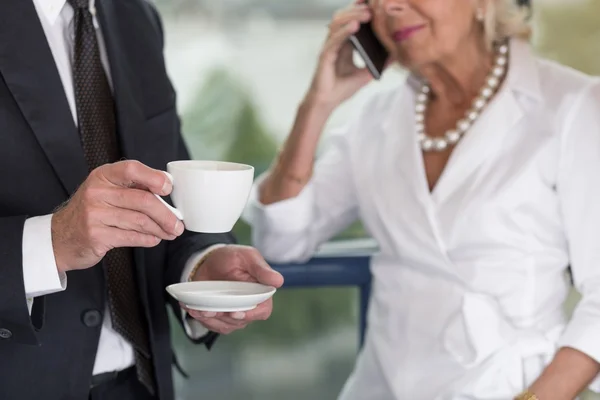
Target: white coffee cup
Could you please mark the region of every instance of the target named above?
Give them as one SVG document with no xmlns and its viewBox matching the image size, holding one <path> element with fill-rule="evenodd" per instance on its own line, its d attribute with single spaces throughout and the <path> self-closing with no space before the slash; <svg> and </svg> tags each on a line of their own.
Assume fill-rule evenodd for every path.
<svg viewBox="0 0 600 400">
<path fill-rule="evenodd" d="M 205 233 L 220 233 L 229 232 L 239 219 L 248 200 L 254 177 L 254 168 L 249 165 L 228 162 L 210 161 L 183 160 L 167 163 L 167 175 L 172 179 L 173 189 L 170 196 L 176 208 L 172 207 L 156 194 L 156 197 L 176 215 L 184 224 L 187 230 Z"/>
</svg>

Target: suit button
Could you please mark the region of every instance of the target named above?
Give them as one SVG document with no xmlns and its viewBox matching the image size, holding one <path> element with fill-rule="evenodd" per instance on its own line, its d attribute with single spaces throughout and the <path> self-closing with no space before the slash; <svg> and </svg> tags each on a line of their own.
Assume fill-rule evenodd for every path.
<svg viewBox="0 0 600 400">
<path fill-rule="evenodd" d="M 4 328 L 0 328 L 0 339 L 8 339 L 12 337 L 12 332 L 9 330 Z"/>
<path fill-rule="evenodd" d="M 97 310 L 86 310 L 82 315 L 82 321 L 85 326 L 90 328 L 99 326 L 102 322 L 102 314 Z"/>
</svg>

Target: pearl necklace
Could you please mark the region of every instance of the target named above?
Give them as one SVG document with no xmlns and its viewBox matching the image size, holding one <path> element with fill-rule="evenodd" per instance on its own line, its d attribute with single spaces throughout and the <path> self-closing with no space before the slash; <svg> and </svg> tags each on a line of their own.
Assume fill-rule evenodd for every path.
<svg viewBox="0 0 600 400">
<path fill-rule="evenodd" d="M 494 65 L 486 79 L 486 82 L 479 95 L 473 102 L 472 106 L 466 113 L 464 118 L 458 121 L 455 128 L 447 131 L 443 137 L 431 137 L 426 134 L 425 129 L 425 115 L 431 92 L 430 86 L 426 83 L 423 85 L 417 98 L 415 111 L 416 129 L 420 146 L 423 151 L 442 151 L 457 143 L 479 117 L 483 110 L 491 99 L 505 74 L 508 61 L 508 53 L 509 49 L 507 44 L 502 44 L 497 49 Z"/>
</svg>

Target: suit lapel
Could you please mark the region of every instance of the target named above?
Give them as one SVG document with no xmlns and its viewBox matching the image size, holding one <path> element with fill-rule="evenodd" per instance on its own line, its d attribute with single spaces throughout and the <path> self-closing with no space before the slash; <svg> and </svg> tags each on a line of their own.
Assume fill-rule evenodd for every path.
<svg viewBox="0 0 600 400">
<path fill-rule="evenodd" d="M 123 20 L 122 14 L 128 10 L 116 8 L 126 6 L 125 4 L 121 5 L 119 1 L 105 0 L 96 0 L 96 6 L 98 10 L 98 18 L 101 27 L 110 66 L 116 110 L 117 129 L 123 157 L 130 159 L 140 159 L 140 144 L 137 140 L 139 131 L 144 123 L 144 113 L 139 107 L 140 103 L 135 96 L 140 91 L 135 86 L 137 81 L 127 62 L 126 51 L 122 46 L 120 36 L 127 33 L 122 32 L 122 28 L 119 24 L 119 20 Z"/>
<path fill-rule="evenodd" d="M 0 72 L 26 120 L 36 137 L 60 181 L 69 194 L 73 193 L 86 177 L 88 170 L 81 145 L 80 138 L 72 117 L 67 99 L 51 51 L 32 1 L 22 0 L 4 0 L 0 17 Z"/>
</svg>

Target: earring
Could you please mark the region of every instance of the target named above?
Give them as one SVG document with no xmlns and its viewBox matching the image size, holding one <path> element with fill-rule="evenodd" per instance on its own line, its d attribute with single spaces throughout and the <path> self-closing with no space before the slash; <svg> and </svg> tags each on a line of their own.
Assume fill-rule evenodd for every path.
<svg viewBox="0 0 600 400">
<path fill-rule="evenodd" d="M 483 9 L 480 7 L 479 7 L 476 12 L 476 20 L 480 22 L 483 22 L 485 17 Z"/>
</svg>

